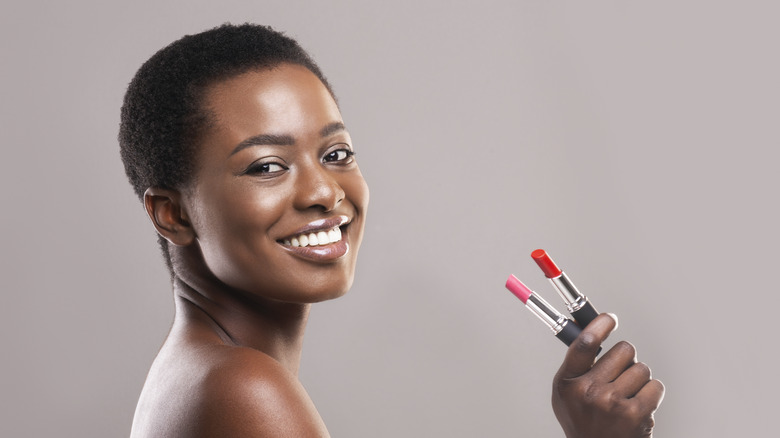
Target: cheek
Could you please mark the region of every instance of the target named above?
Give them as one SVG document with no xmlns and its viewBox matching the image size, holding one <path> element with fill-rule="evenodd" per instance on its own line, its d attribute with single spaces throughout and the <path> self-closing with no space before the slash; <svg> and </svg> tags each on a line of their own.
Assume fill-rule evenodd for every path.
<svg viewBox="0 0 780 438">
<path fill-rule="evenodd" d="M 356 257 L 361 244 L 366 221 L 365 222 L 369 200 L 369 187 L 358 170 L 355 175 L 347 179 L 342 182 L 342 188 L 344 189 L 347 200 L 352 203 L 355 208 L 358 220 L 354 223 L 355 227 L 350 228 L 350 234 L 356 239 L 352 242 L 356 245 L 352 248 L 354 256 Z"/>
<path fill-rule="evenodd" d="M 358 169 L 354 174 L 352 174 L 342 182 L 342 187 L 344 190 L 347 198 L 351 201 L 358 211 L 361 214 L 365 215 L 369 200 L 369 189 L 365 180 Z"/>
<path fill-rule="evenodd" d="M 198 225 L 198 238 L 207 266 L 217 277 L 228 283 L 238 280 L 247 266 L 257 266 L 258 262 L 269 257 L 275 243 L 269 232 L 283 214 L 289 202 L 289 194 L 282 190 L 271 190 L 265 191 L 247 189 L 228 192 L 213 193 L 207 198 L 208 210 Z"/>
</svg>

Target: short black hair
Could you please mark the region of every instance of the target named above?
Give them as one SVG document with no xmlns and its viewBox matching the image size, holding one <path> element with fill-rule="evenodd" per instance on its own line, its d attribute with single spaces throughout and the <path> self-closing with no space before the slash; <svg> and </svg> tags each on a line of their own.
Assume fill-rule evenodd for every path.
<svg viewBox="0 0 780 438">
<path fill-rule="evenodd" d="M 193 174 L 195 152 L 199 137 L 210 123 L 209 114 L 201 106 L 205 89 L 216 83 L 255 69 L 273 68 L 283 63 L 297 64 L 306 68 L 319 78 L 332 95 L 332 89 L 314 61 L 296 41 L 270 27 L 247 23 L 242 25 L 225 24 L 198 34 L 185 36 L 160 50 L 142 65 L 128 86 L 121 112 L 119 135 L 120 152 L 127 176 L 137 196 L 143 201 L 144 192 L 150 187 L 180 189 L 190 182 Z M 172 268 L 166 240 L 160 238 L 163 253 L 170 269 Z"/>
</svg>

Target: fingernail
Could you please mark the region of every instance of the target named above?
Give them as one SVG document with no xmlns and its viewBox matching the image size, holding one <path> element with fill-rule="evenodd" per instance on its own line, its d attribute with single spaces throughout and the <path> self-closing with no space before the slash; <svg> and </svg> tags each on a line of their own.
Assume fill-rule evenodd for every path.
<svg viewBox="0 0 780 438">
<path fill-rule="evenodd" d="M 615 326 L 612 331 L 617 330 L 617 329 L 619 325 L 619 321 L 617 315 L 613 313 L 607 313 L 615 322 Z"/>
</svg>

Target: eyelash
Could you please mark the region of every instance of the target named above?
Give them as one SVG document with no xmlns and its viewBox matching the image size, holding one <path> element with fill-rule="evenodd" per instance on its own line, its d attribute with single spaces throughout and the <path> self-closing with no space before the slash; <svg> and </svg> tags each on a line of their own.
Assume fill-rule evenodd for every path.
<svg viewBox="0 0 780 438">
<path fill-rule="evenodd" d="M 336 163 L 349 164 L 354 156 L 355 152 L 351 150 L 346 148 L 335 150 L 325 155 L 322 161 L 325 163 Z M 342 153 L 345 155 L 341 158 L 338 158 L 338 153 Z"/>
<path fill-rule="evenodd" d="M 288 167 L 277 162 L 261 162 L 250 165 L 245 172 L 245 174 L 252 174 L 271 175 L 288 170 Z M 347 148 L 342 148 L 330 152 L 323 157 L 322 162 L 325 163 L 334 163 L 342 165 L 350 164 L 355 154 L 355 152 Z M 280 168 L 277 170 L 269 170 L 273 166 Z M 339 155 L 344 155 L 340 159 Z"/>
<path fill-rule="evenodd" d="M 286 170 L 287 170 L 287 167 L 281 164 L 274 162 L 260 162 L 252 165 L 246 170 L 245 174 L 272 174 Z M 272 166 L 277 166 L 282 169 L 272 171 L 268 169 Z"/>
</svg>

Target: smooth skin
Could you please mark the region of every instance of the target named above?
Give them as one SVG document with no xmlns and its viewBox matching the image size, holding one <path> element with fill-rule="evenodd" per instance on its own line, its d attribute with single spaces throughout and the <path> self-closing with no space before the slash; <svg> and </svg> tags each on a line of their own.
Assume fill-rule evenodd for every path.
<svg viewBox="0 0 780 438">
<path fill-rule="evenodd" d="M 203 103 L 212 120 L 199 142 L 194 178 L 186 187 L 170 188 L 149 187 L 144 196 L 145 208 L 158 233 L 170 243 L 175 307 L 174 324 L 149 373 L 133 421 L 131 437 L 329 437 L 328 431 L 298 377 L 303 338 L 311 303 L 343 296 L 352 284 L 369 198 L 368 189 L 353 156 L 353 145 L 333 97 L 315 75 L 299 65 L 283 64 L 276 67 L 247 72 L 221 81 L 208 88 Z M 629 344 L 619 343 L 594 364 L 597 348 L 615 327 L 615 319 L 603 314 L 591 323 L 570 348 L 553 384 L 553 408 L 568 438 L 648 437 L 652 435 L 652 414 L 663 396 L 663 385 L 652 379 L 646 366 L 635 363 L 635 351 Z M 340 226 L 343 242 L 307 250 L 292 247 L 285 242 L 304 231 Z"/>
</svg>

